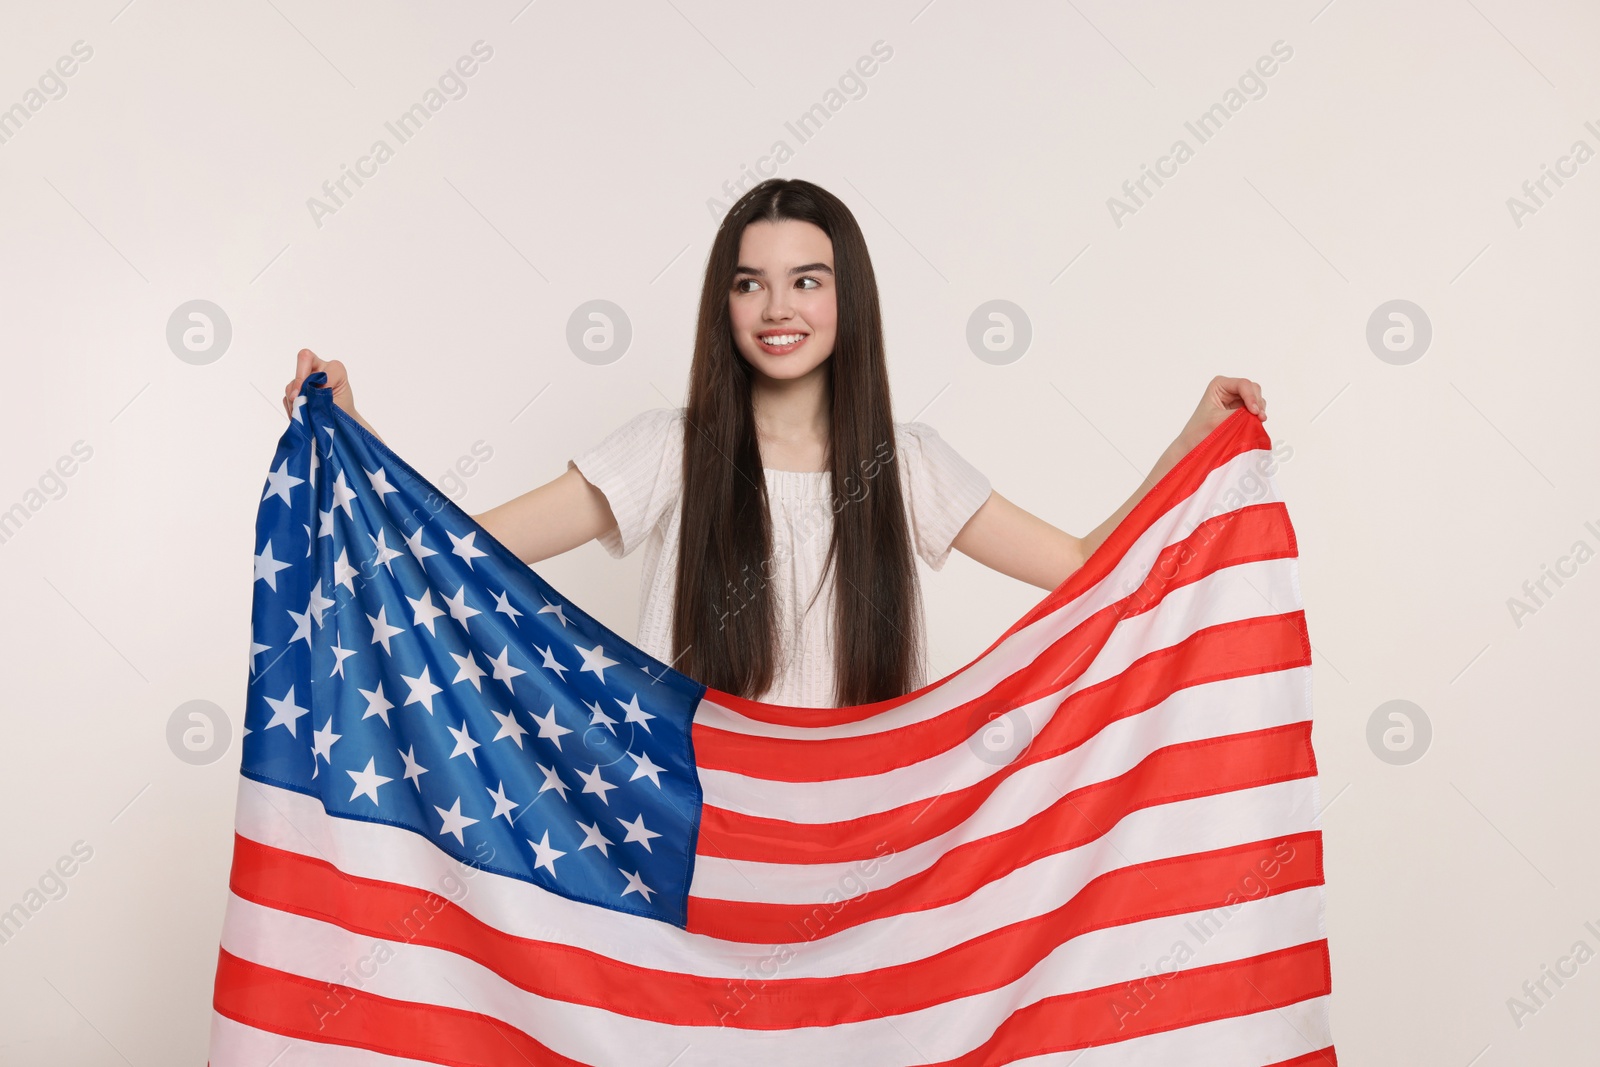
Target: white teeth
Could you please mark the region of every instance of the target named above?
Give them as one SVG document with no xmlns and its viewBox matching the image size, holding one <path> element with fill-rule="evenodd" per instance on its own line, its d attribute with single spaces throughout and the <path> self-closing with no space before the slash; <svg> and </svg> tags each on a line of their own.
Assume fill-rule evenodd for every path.
<svg viewBox="0 0 1600 1067">
<path fill-rule="evenodd" d="M 766 344 L 778 347 L 797 342 L 802 339 L 805 335 L 799 334 L 791 334 L 787 335 L 772 335 L 761 338 Z"/>
</svg>

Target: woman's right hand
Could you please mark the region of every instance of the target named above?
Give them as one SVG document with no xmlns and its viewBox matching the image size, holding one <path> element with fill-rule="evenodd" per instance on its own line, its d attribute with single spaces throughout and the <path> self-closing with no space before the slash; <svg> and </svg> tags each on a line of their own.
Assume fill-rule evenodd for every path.
<svg viewBox="0 0 1600 1067">
<path fill-rule="evenodd" d="M 295 376 L 285 389 L 284 404 L 287 414 L 293 417 L 293 405 L 307 376 L 318 371 L 326 372 L 327 380 L 324 387 L 332 390 L 334 402 L 352 416 L 357 415 L 347 370 L 339 360 L 325 361 L 319 358 L 309 349 L 301 349 L 297 355 Z"/>
</svg>

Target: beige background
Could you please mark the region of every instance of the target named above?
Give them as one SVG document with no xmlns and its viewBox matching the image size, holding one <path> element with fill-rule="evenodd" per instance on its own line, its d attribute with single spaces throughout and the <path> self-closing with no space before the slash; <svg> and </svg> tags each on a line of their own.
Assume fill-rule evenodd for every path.
<svg viewBox="0 0 1600 1067">
<path fill-rule="evenodd" d="M 794 153 L 776 173 L 817 181 L 847 201 L 865 229 L 882 288 L 898 417 L 930 421 L 1010 498 L 1076 534 L 1094 527 L 1131 492 L 1219 372 L 1264 383 L 1273 438 L 1294 448 L 1277 479 L 1300 535 L 1304 597 L 1316 656 L 1316 741 L 1323 779 L 1335 1034 L 1343 1063 L 1493 1067 L 1594 1062 L 1600 1029 L 1600 962 L 1589 960 L 1518 1024 L 1506 1002 L 1582 942 L 1600 952 L 1600 864 L 1594 850 L 1600 514 L 1595 408 L 1600 160 L 1589 160 L 1519 221 L 1506 202 L 1581 141 L 1600 150 L 1600 14 L 1591 4 L 1494 1 L 1174 4 L 901 2 L 762 5 L 703 2 L 414 4 L 111 0 L 0 8 L 0 108 L 19 103 L 79 40 L 93 51 L 0 147 L 0 302 L 6 369 L 0 509 L 14 508 L 0 544 L 6 692 L 0 911 L 25 900 L 62 856 L 74 873 L 0 948 L 0 1064 L 200 1064 L 226 883 L 247 650 L 254 513 L 298 347 L 348 362 L 362 410 L 401 454 L 438 479 L 476 446 L 493 449 L 455 497 L 478 511 L 557 475 L 568 457 L 644 407 L 681 403 L 700 275 L 724 189 L 783 139 Z M 925 581 L 937 673 L 962 665 L 1038 599 L 1038 592 L 959 557 Z M 592 543 L 540 571 L 625 635 L 634 633 L 639 557 L 617 563 Z M 603 367 L 578 360 L 565 341 L 571 312 L 594 298 L 620 305 L 634 334 L 627 352 Z M 189 700 L 214 701 L 233 720 L 233 745 L 207 766 L 185 763 L 168 747 L 168 719 Z M 1006 366 L 980 361 L 965 340 L 972 312 L 993 298 L 1015 302 L 1032 325 L 1031 348 Z M 194 298 L 215 302 L 232 323 L 229 349 L 201 366 L 177 358 L 165 337 L 173 310 Z M 1365 339 L 1369 316 L 1395 298 L 1416 303 L 1433 326 L 1429 349 L 1402 366 L 1378 358 Z M 1393 766 L 1368 747 L 1368 720 L 1387 700 L 1413 701 L 1433 727 L 1423 758 Z M 405 145 L 383 129 L 481 39 L 494 53 Z M 1204 145 L 1185 129 L 1281 40 L 1293 53 Z M 305 203 L 382 136 L 396 153 L 320 227 Z M 877 40 L 893 52 L 803 145 L 784 124 L 821 102 Z M 1106 202 L 1183 137 L 1195 154 L 1118 226 Z M 1519 625 L 1507 604 L 1550 566 L 1568 574 Z"/>
</svg>

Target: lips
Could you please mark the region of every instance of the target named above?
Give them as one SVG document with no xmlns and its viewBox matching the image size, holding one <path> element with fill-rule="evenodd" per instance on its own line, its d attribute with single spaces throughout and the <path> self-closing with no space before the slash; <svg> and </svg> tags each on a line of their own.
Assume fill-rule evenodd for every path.
<svg viewBox="0 0 1600 1067">
<path fill-rule="evenodd" d="M 786 354 L 794 351 L 804 343 L 809 334 L 798 331 L 788 331 L 784 332 L 774 331 L 761 335 L 757 335 L 756 340 L 765 352 L 776 355 Z"/>
</svg>

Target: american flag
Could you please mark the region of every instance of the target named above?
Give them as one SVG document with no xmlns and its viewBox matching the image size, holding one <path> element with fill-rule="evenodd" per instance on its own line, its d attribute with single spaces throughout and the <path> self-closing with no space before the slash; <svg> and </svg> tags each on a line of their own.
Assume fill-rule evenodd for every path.
<svg viewBox="0 0 1600 1067">
<path fill-rule="evenodd" d="M 963 668 L 907 696 L 860 708 L 800 709 L 761 704 L 709 689 L 643 653 L 573 605 L 333 402 L 322 373 L 309 375 L 270 467 L 257 523 L 251 655 L 232 873 L 215 983 L 211 1065 L 803 1065 L 1176 1064 L 1230 1067 L 1334 1065 L 1318 790 L 1310 720 L 1311 652 L 1298 589 L 1296 536 L 1270 475 L 1279 457 L 1256 417 L 1236 411 L 1168 473 L 1081 568 Z"/>
</svg>

